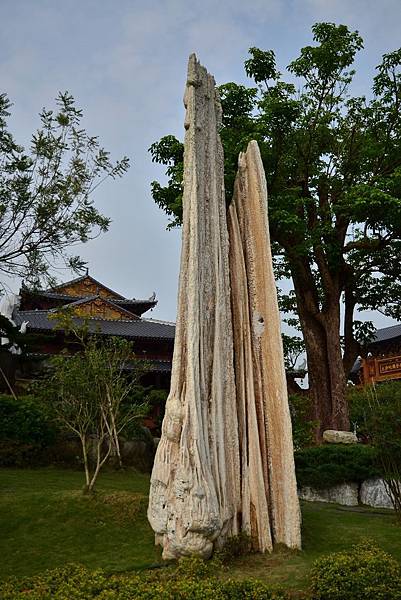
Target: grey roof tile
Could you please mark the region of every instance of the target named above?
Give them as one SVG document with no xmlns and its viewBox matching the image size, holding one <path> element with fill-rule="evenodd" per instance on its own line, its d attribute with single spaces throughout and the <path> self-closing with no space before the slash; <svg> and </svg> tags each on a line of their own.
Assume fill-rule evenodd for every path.
<svg viewBox="0 0 401 600">
<path fill-rule="evenodd" d="M 389 340 L 394 338 L 401 337 L 401 323 L 392 326 L 376 330 L 374 340 L 372 340 L 372 343 L 378 343 Z"/>
<path fill-rule="evenodd" d="M 90 318 L 88 321 L 90 330 L 99 334 L 120 336 L 128 338 L 141 338 L 174 340 L 175 330 L 174 325 L 142 319 L 134 320 L 109 320 L 97 318 Z M 30 311 L 15 311 L 13 318 L 18 326 L 24 321 L 28 321 L 28 329 L 33 330 L 49 331 L 55 329 L 56 322 L 48 318 L 50 311 L 42 310 L 34 310 Z M 76 317 L 74 320 L 77 324 L 82 324 L 84 320 Z"/>
<path fill-rule="evenodd" d="M 43 297 L 47 298 L 70 301 L 74 299 L 78 300 L 88 298 L 93 296 L 72 296 L 67 294 L 63 294 L 51 291 L 45 290 L 37 290 L 39 291 L 29 292 L 31 294 L 39 297 Z M 150 308 L 158 304 L 157 300 L 145 299 L 138 299 L 120 298 L 118 299 L 112 299 L 111 301 L 116 304 L 137 305 L 150 305 Z"/>
</svg>

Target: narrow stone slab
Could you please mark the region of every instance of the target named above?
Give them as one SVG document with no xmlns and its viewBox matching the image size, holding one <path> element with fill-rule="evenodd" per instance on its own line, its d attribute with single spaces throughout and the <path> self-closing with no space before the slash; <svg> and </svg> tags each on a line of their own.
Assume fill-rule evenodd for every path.
<svg viewBox="0 0 401 600">
<path fill-rule="evenodd" d="M 300 514 L 295 474 L 291 423 L 288 402 L 281 333 L 281 326 L 271 254 L 267 207 L 267 191 L 264 170 L 257 142 L 251 140 L 246 152 L 240 154 L 233 198 L 229 210 L 230 257 L 236 386 L 240 435 L 242 510 L 242 528 L 253 536 L 258 550 L 271 549 L 273 543 L 282 543 L 292 548 L 301 548 Z"/>
</svg>

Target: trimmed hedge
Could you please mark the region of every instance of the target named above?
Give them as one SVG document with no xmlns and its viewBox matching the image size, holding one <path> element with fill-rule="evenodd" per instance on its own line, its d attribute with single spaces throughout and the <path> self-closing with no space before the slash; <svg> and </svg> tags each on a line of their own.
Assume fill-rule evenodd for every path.
<svg viewBox="0 0 401 600">
<path fill-rule="evenodd" d="M 4 600 L 18 600 L 25 598 L 32 600 L 143 600 L 193 600 L 289 600 L 289 595 L 282 591 L 273 589 L 259 581 L 254 580 L 232 581 L 220 581 L 210 574 L 217 565 L 208 565 L 199 559 L 183 559 L 176 569 L 167 568 L 141 574 L 109 577 L 101 570 L 92 572 L 82 566 L 68 565 L 62 568 L 48 571 L 38 576 L 20 581 L 10 581 L 0 586 L 0 597 Z"/>
<path fill-rule="evenodd" d="M 340 552 L 329 555 L 318 560 L 314 564 L 311 577 L 312 600 L 401 600 L 401 573 L 400 564 L 394 559 L 369 541 L 366 541 L 355 546 L 347 552 Z"/>
<path fill-rule="evenodd" d="M 376 451 L 373 447 L 364 445 L 339 445 L 334 444 L 311 447 L 295 453 L 295 462 L 298 487 L 311 486 L 317 488 L 325 488 L 349 482 L 360 483 L 369 478 L 381 476 L 381 471 L 377 465 Z"/>
</svg>

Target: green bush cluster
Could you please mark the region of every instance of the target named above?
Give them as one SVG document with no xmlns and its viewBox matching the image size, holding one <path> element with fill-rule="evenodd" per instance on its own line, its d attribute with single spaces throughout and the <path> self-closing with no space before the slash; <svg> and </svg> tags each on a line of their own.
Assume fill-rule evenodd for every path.
<svg viewBox="0 0 401 600">
<path fill-rule="evenodd" d="M 382 432 L 384 436 L 390 436 L 387 442 L 395 444 L 393 450 L 401 455 L 401 381 L 390 381 L 375 386 L 371 385 L 360 387 L 352 387 L 348 389 L 347 396 L 351 423 L 355 424 L 358 434 L 364 441 L 371 442 L 375 441 L 375 437 Z"/>
<path fill-rule="evenodd" d="M 226 563 L 230 561 L 235 558 L 248 554 L 252 552 L 252 537 L 244 532 L 240 532 L 238 535 L 228 538 L 225 543 L 222 549 L 218 553 L 218 558 L 221 562 Z"/>
<path fill-rule="evenodd" d="M 318 423 L 311 418 L 313 410 L 311 397 L 303 394 L 290 394 L 288 400 L 292 425 L 292 429 L 294 450 L 296 451 L 313 445 L 315 441 L 315 431 Z"/>
<path fill-rule="evenodd" d="M 0 585 L 0 596 L 2 600 L 85 600 L 264 600 L 290 600 L 291 596 L 286 592 L 257 580 L 247 579 L 240 581 L 215 577 L 216 573 L 221 574 L 224 568 L 217 558 L 207 562 L 196 558 L 183 558 L 177 565 L 130 574 L 108 576 L 103 570 L 91 571 L 80 565 L 67 565 L 30 578 L 19 580 L 14 579 Z M 367 540 L 348 551 L 334 553 L 315 561 L 311 573 L 311 585 L 308 593 L 301 598 L 312 600 L 401 600 L 401 568 L 397 561 Z"/>
<path fill-rule="evenodd" d="M 356 424 L 359 435 L 364 439 L 371 442 L 382 452 L 388 453 L 401 469 L 401 382 L 394 381 L 377 385 L 351 389 L 348 394 L 348 399 L 350 410 L 350 420 Z"/>
<path fill-rule="evenodd" d="M 324 488 L 349 482 L 360 483 L 366 479 L 381 476 L 381 471 L 378 466 L 376 452 L 373 447 L 365 445 L 332 445 L 314 446 L 295 453 L 295 463 L 298 486 L 310 486 L 318 488 Z"/>
<path fill-rule="evenodd" d="M 318 560 L 314 564 L 311 576 L 311 588 L 313 600 L 401 600 L 401 571 L 399 563 L 389 555 L 376 547 L 368 540 L 355 546 L 346 552 L 340 552 L 329 555 Z"/>
<path fill-rule="evenodd" d="M 61 600 L 158 600 L 162 598 L 168 600 L 289 600 L 289 596 L 285 592 L 273 589 L 261 582 L 252 580 L 235 581 L 231 580 L 220 581 L 211 574 L 216 565 L 206 563 L 198 559 L 183 559 L 176 569 L 167 568 L 140 574 L 119 576 L 107 576 L 102 570 L 92 572 L 81 566 L 71 565 L 58 569 L 48 571 L 41 575 L 21 581 L 10 581 L 0 586 L 0 597 L 5 600 Z"/>
<path fill-rule="evenodd" d="M 46 409 L 31 396 L 22 396 L 17 399 L 6 395 L 0 395 L 0 466 L 24 466 L 34 464 L 40 460 L 43 449 L 54 443 L 57 434 L 57 430 Z"/>
</svg>

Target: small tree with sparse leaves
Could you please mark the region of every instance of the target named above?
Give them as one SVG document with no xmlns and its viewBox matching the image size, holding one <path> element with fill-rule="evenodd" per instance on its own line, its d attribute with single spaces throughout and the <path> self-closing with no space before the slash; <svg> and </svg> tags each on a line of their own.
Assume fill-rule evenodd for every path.
<svg viewBox="0 0 401 600">
<path fill-rule="evenodd" d="M 106 341 L 95 335 L 88 336 L 81 331 L 78 336 L 83 350 L 71 355 L 63 353 L 51 359 L 48 377 L 40 382 L 41 393 L 49 402 L 57 420 L 61 426 L 77 435 L 81 443 L 85 475 L 85 491 L 92 492 L 101 469 L 114 451 L 122 467 L 119 437 L 129 424 L 145 416 L 147 412 L 147 404 L 133 404 L 132 398 L 143 370 L 134 359 L 131 345 L 128 341 L 117 338 L 110 338 Z M 94 458 L 90 459 L 91 450 Z"/>
<path fill-rule="evenodd" d="M 114 178 L 122 176 L 130 165 L 127 156 L 113 163 L 108 153 L 99 143 L 98 138 L 89 136 L 82 126 L 82 111 L 76 107 L 73 97 L 66 92 L 58 94 L 55 110 L 43 109 L 40 114 L 41 126 L 32 136 L 28 151 L 17 143 L 8 128 L 7 120 L 10 115 L 11 102 L 5 93 L 0 94 L 0 273 L 7 276 L 21 276 L 33 286 L 37 286 L 43 281 L 52 282 L 51 267 L 62 261 L 75 271 L 79 271 L 84 265 L 80 257 L 71 255 L 68 250 L 78 243 L 86 242 L 108 229 L 110 220 L 99 212 L 93 202 L 92 193 L 108 177 Z"/>
</svg>

